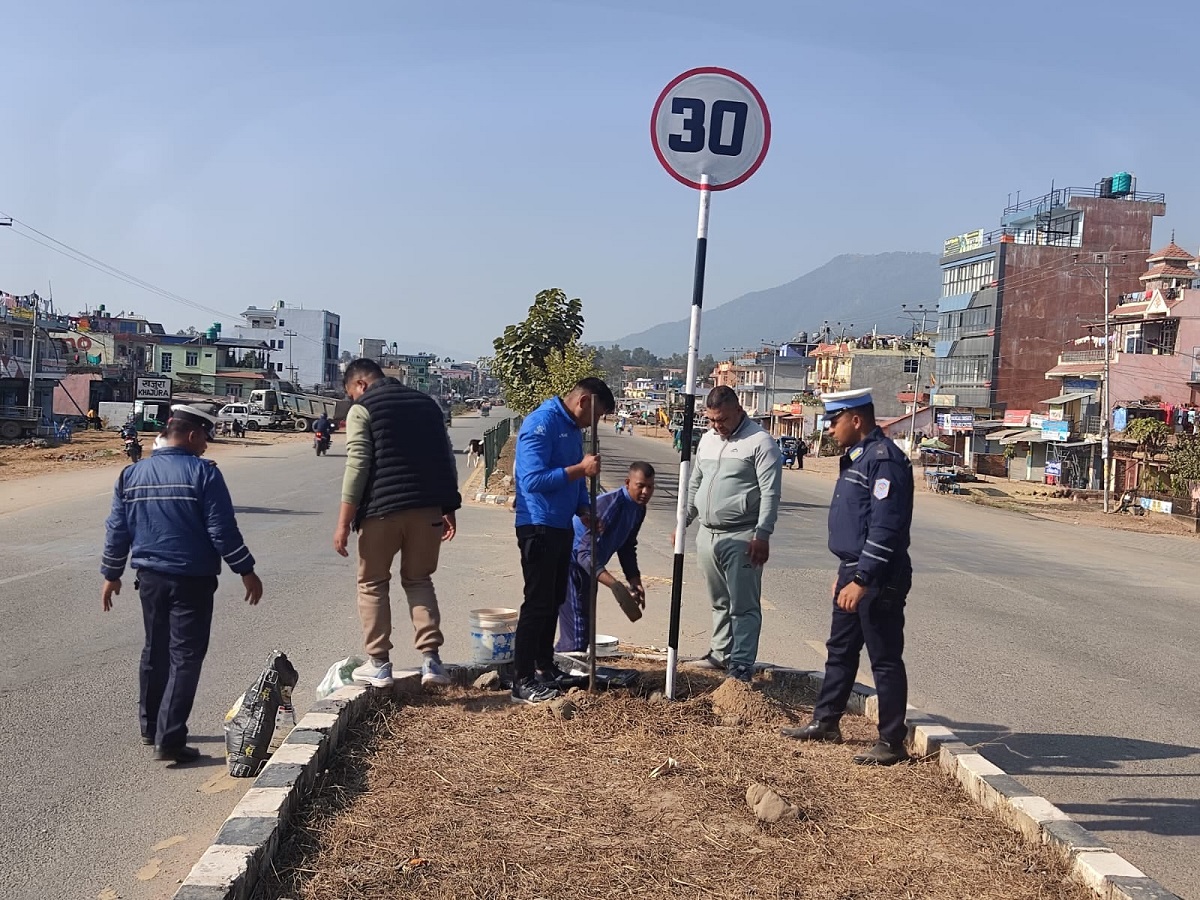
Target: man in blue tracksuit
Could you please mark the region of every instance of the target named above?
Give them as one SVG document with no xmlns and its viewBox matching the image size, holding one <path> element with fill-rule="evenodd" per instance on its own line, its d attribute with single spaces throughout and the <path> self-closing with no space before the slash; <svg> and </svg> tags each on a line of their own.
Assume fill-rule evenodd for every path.
<svg viewBox="0 0 1200 900">
<path fill-rule="evenodd" d="M 825 676 L 810 725 L 783 730 L 785 735 L 799 740 L 840 742 L 842 738 L 838 724 L 850 697 L 864 644 L 867 648 L 878 695 L 878 741 L 872 749 L 853 758 L 861 765 L 892 765 L 908 758 L 904 743 L 906 738 L 907 676 L 902 656 L 904 647 L 904 607 L 913 579 L 909 552 L 914 493 L 912 466 L 906 455 L 876 425 L 870 390 L 862 389 L 823 395 L 828 428 L 844 451 L 829 515 L 829 549 L 841 562 L 832 588 L 833 612 Z"/>
<path fill-rule="evenodd" d="M 143 743 L 155 746 L 156 759 L 188 763 L 199 757 L 199 751 L 186 745 L 187 726 L 209 640 L 214 596 L 222 559 L 243 579 L 246 601 L 255 606 L 264 588 L 254 569 L 255 561 L 239 532 L 228 488 L 215 464 L 201 458 L 213 433 L 216 419 L 195 407 L 176 405 L 162 434 L 165 444 L 146 461 L 125 468 L 116 483 L 101 564 L 103 610 L 110 611 L 128 561 L 137 572 L 135 587 L 140 592 L 146 641 L 141 655 L 139 716 Z"/>
<path fill-rule="evenodd" d="M 514 703 L 540 703 L 556 697 L 564 674 L 554 665 L 554 641 L 558 610 L 566 598 L 573 537 L 573 519 L 577 514 L 587 518 L 590 504 L 587 479 L 600 473 L 600 457 L 583 452 L 582 429 L 615 409 L 615 397 L 599 377 L 580 380 L 566 396 L 550 398 L 524 419 L 517 440 L 514 478 L 516 487 L 516 531 L 524 580 L 524 596 L 515 636 L 515 675 L 511 698 Z"/>
<path fill-rule="evenodd" d="M 631 621 L 638 621 L 645 604 L 645 590 L 641 579 L 637 556 L 637 542 L 648 504 L 654 492 L 655 471 L 648 462 L 634 462 L 630 467 L 623 487 L 598 496 L 592 521 L 597 524 L 596 547 L 596 581 L 612 591 L 622 609 Z M 591 530 L 580 517 L 574 519 L 574 545 L 569 571 L 568 597 L 560 609 L 557 651 L 569 653 L 587 650 L 590 639 L 590 621 L 592 542 Z M 605 569 L 613 555 L 617 556 L 628 583 L 628 589 Z"/>
</svg>

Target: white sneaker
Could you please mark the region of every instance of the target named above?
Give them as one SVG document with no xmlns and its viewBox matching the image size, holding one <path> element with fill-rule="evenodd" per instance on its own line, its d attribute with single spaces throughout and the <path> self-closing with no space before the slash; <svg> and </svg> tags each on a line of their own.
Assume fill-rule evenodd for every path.
<svg viewBox="0 0 1200 900">
<path fill-rule="evenodd" d="M 353 670 L 352 677 L 354 681 L 364 683 L 379 688 L 387 688 L 393 685 L 392 665 L 390 661 L 379 665 L 369 660 Z"/>
<path fill-rule="evenodd" d="M 421 671 L 421 682 L 423 686 L 446 686 L 450 684 L 451 680 L 437 654 L 424 658 Z"/>
</svg>

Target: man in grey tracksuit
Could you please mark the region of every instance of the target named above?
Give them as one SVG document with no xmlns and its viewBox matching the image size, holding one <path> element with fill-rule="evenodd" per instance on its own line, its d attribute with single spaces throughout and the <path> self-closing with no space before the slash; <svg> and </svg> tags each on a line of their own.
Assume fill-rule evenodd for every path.
<svg viewBox="0 0 1200 900">
<path fill-rule="evenodd" d="M 701 526 L 697 540 L 698 560 L 710 594 L 713 610 L 713 632 L 709 652 L 698 663 L 707 668 L 726 670 L 729 676 L 748 683 L 753 675 L 761 626 L 761 590 L 762 568 L 769 558 L 769 541 L 777 519 L 781 488 L 782 461 L 778 445 L 766 430 L 747 417 L 733 390 L 723 385 L 712 390 L 706 398 L 706 411 L 712 428 L 701 437 L 688 487 L 687 524 L 699 518 Z"/>
</svg>

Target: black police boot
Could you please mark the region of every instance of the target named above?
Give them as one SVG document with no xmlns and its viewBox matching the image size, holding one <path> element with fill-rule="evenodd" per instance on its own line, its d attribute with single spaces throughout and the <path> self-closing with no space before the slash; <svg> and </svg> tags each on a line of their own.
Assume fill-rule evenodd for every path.
<svg viewBox="0 0 1200 900">
<path fill-rule="evenodd" d="M 797 728 L 785 728 L 780 731 L 782 736 L 801 741 L 824 742 L 841 744 L 843 740 L 837 721 L 829 721 L 825 722 L 815 720 L 804 726 Z"/>
<path fill-rule="evenodd" d="M 202 754 L 198 749 L 190 746 L 166 747 L 156 746 L 154 758 L 160 761 L 168 761 L 180 764 L 194 762 L 200 758 Z"/>
<path fill-rule="evenodd" d="M 869 751 L 853 756 L 853 762 L 859 765 L 876 766 L 889 766 L 907 761 L 911 758 L 902 744 L 893 744 L 880 740 Z"/>
</svg>

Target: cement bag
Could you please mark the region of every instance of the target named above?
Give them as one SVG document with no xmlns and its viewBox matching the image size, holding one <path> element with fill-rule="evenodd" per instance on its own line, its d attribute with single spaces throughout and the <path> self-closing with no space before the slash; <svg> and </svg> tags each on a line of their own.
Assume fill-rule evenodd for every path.
<svg viewBox="0 0 1200 900">
<path fill-rule="evenodd" d="M 253 777 L 259 772 L 271 752 L 282 742 L 281 727 L 289 718 L 294 726 L 294 712 L 291 707 L 291 694 L 298 680 L 298 673 L 284 653 L 274 652 L 258 678 L 226 717 L 225 728 L 227 762 L 230 774 L 235 777 Z M 280 710 L 284 710 L 282 724 L 280 720 Z M 287 725 L 284 737 L 291 728 Z"/>
<path fill-rule="evenodd" d="M 322 700 L 340 688 L 354 683 L 352 673 L 355 668 L 364 664 L 364 659 L 353 656 L 337 662 L 332 665 L 317 687 L 315 692 L 317 700 Z"/>
</svg>

